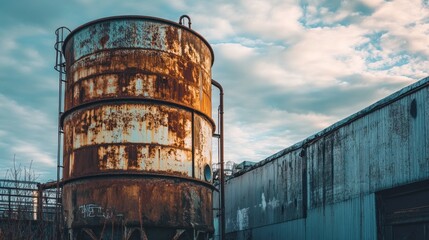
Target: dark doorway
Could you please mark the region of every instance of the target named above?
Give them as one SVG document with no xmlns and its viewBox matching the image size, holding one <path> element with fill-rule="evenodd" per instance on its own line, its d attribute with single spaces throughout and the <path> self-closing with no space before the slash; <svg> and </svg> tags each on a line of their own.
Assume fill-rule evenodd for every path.
<svg viewBox="0 0 429 240">
<path fill-rule="evenodd" d="M 377 193 L 378 226 L 378 240 L 418 240 L 425 239 L 429 240 L 429 180 L 411 184 L 382 191 Z"/>
</svg>

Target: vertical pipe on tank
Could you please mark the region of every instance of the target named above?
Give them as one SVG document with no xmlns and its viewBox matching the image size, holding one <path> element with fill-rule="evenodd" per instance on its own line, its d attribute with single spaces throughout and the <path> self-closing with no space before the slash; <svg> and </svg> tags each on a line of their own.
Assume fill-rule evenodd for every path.
<svg viewBox="0 0 429 240">
<path fill-rule="evenodd" d="M 225 199 L 224 192 L 225 181 L 224 176 L 225 178 L 224 169 L 224 131 L 223 116 L 224 112 L 223 107 L 223 94 L 224 96 L 223 88 L 220 83 L 212 79 L 212 84 L 219 89 L 219 95 L 220 99 L 219 110 L 220 124 L 219 122 L 220 142 L 220 213 L 221 211 L 220 218 L 221 224 L 220 226 L 221 240 L 225 240 Z"/>
</svg>

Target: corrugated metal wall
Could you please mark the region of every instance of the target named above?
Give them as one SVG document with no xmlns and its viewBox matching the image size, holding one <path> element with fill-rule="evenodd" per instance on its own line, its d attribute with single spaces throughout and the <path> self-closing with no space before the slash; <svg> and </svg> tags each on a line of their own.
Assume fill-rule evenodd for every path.
<svg viewBox="0 0 429 240">
<path fill-rule="evenodd" d="M 428 88 L 429 78 L 426 78 L 396 93 L 341 121 L 313 136 L 264 160 L 250 170 L 237 174 L 226 182 L 226 221 L 228 239 L 376 239 L 377 235 L 375 192 L 385 189 L 429 179 L 429 128 L 425 124 L 429 119 L 429 99 Z"/>
<path fill-rule="evenodd" d="M 226 203 L 228 206 L 226 214 L 226 232 L 248 229 L 250 226 L 258 227 L 278 222 L 291 220 L 303 217 L 302 165 L 301 159 L 295 153 L 286 155 L 275 161 L 269 163 L 263 167 L 255 169 L 241 176 L 227 182 L 226 191 Z M 237 188 L 233 186 L 244 186 Z"/>
</svg>

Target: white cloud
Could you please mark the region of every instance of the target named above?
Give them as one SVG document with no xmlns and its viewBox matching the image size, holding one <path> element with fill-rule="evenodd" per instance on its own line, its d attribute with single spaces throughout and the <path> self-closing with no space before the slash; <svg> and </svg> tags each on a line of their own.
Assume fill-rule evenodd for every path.
<svg viewBox="0 0 429 240">
<path fill-rule="evenodd" d="M 37 164 L 41 166 L 52 167 L 56 165 L 56 162 L 52 153 L 41 150 L 40 146 L 38 146 L 31 142 L 17 140 L 12 147 L 11 151 L 20 157 L 18 158 L 30 160 Z"/>
<path fill-rule="evenodd" d="M 382 0 L 361 0 L 363 4 L 364 3 L 367 7 L 368 6 L 372 8 L 376 8 L 381 5 L 384 1 Z"/>
<path fill-rule="evenodd" d="M 238 7 L 241 9 L 240 14 L 237 14 L 234 20 L 240 27 L 242 33 L 245 32 L 257 35 L 263 39 L 269 39 L 280 38 L 284 40 L 291 40 L 297 36 L 303 29 L 299 22 L 299 20 L 302 15 L 302 11 L 300 7 L 296 5 L 294 1 L 265 1 L 253 0 L 251 1 L 241 1 L 241 5 Z"/>
<path fill-rule="evenodd" d="M 221 44 L 214 44 L 214 45 L 218 51 L 219 55 L 220 54 L 226 59 L 233 61 L 242 61 L 247 59 L 251 57 L 256 57 L 256 52 L 254 48 L 244 46 L 244 45 L 237 43 L 223 43 Z"/>
<path fill-rule="evenodd" d="M 0 46 L 0 69 L 12 69 L 17 72 L 28 73 L 36 72 L 40 69 L 47 66 L 47 55 L 41 54 L 40 50 L 35 48 L 30 44 L 26 44 L 29 39 L 43 37 L 49 33 L 44 29 L 32 26 L 25 26 L 19 25 L 14 28 L 6 28 L 0 31 L 0 38 L 2 38 L 2 43 Z M 55 40 L 53 36 L 51 40 Z"/>
<path fill-rule="evenodd" d="M 193 20 L 193 26 L 197 26 L 198 31 L 211 41 L 216 41 L 237 36 L 243 36 L 270 40 L 295 41 L 299 33 L 302 29 L 299 20 L 302 14 L 301 8 L 292 1 L 270 1 L 249 0 L 245 1 L 235 1 L 237 2 L 225 1 L 207 2 L 195 1 L 188 3 L 187 7 L 188 13 Z M 185 10 L 182 5 L 181 10 Z"/>
<path fill-rule="evenodd" d="M 362 30 L 356 27 L 353 26 L 349 27 L 323 28 L 308 29 L 300 42 L 292 47 L 287 53 L 287 59 L 294 59 L 289 64 L 289 69 L 303 73 L 303 78 L 313 78 L 315 84 L 327 84 L 335 82 L 336 77 L 343 75 L 347 75 L 355 73 L 362 72 L 364 64 L 362 59 L 355 55 L 354 45 L 361 41 Z"/>
<path fill-rule="evenodd" d="M 407 50 L 413 53 L 422 53 L 428 56 L 429 52 L 429 45 L 426 39 L 429 33 L 429 23 L 427 19 L 429 15 L 429 7 L 423 6 L 421 1 L 413 0 L 414 1 L 404 0 L 397 0 L 383 3 L 376 10 L 373 15 L 365 19 L 362 23 L 362 27 L 374 31 L 381 31 L 383 30 L 388 32 L 388 36 L 396 41 L 395 45 L 386 46 L 388 51 L 390 46 L 392 51 L 398 51 L 398 48 L 393 48 L 400 44 L 401 50 Z"/>
<path fill-rule="evenodd" d="M 13 157 L 15 154 L 17 159 L 27 167 L 28 163 L 32 160 L 34 165 L 34 169 L 44 168 L 45 170 L 55 166 L 55 161 L 54 157 L 56 142 L 55 136 L 56 130 L 56 121 L 47 117 L 45 113 L 31 106 L 22 105 L 16 101 L 9 98 L 0 93 L 0 158 L 3 166 L 11 166 Z"/>
<path fill-rule="evenodd" d="M 247 160 L 250 161 L 259 161 L 278 151 L 297 142 L 297 139 L 301 140 L 323 128 L 327 127 L 337 121 L 334 117 L 313 113 L 306 113 L 302 114 L 289 112 L 271 108 L 265 108 L 245 109 L 238 107 L 229 109 L 226 115 L 226 124 L 225 129 L 227 130 L 225 134 L 226 140 L 226 149 L 225 153 L 226 161 L 231 161 L 239 162 Z M 258 116 L 258 121 L 247 120 L 243 119 L 242 115 L 249 116 L 245 111 L 251 111 Z M 233 146 L 240 146 L 239 148 Z"/>
<path fill-rule="evenodd" d="M 50 119 L 49 119 L 45 113 L 32 107 L 24 106 L 19 104 L 15 101 L 6 97 L 6 96 L 0 93 L 0 112 L 2 116 L 0 121 L 1 123 L 0 130 L 4 131 L 8 131 L 12 130 L 9 127 L 18 123 L 21 128 L 31 131 L 44 131 L 47 127 L 57 125 Z"/>
<path fill-rule="evenodd" d="M 214 16 L 210 18 L 207 18 L 207 15 L 198 13 L 192 15 L 192 21 L 194 26 L 198 24 L 197 26 L 201 28 L 199 32 L 205 38 L 211 41 L 215 41 L 224 39 L 235 35 L 235 31 L 233 26 L 229 19 Z"/>
<path fill-rule="evenodd" d="M 280 30 L 269 24 L 263 28 L 249 26 L 255 21 L 255 26 L 259 25 L 257 13 L 248 24 L 237 20 L 245 14 L 231 18 L 236 33 L 248 36 L 256 35 L 255 44 L 246 44 L 246 36 L 242 40 L 229 43 L 224 40 L 222 44 L 215 44 L 215 52 L 220 65 L 234 70 L 221 73 L 226 84 L 226 95 L 232 106 L 227 108 L 226 116 L 234 115 L 227 122 L 227 152 L 228 159 L 236 161 L 260 159 L 262 155 L 272 153 L 308 136 L 353 113 L 404 86 L 424 77 L 428 74 L 428 61 L 423 58 L 412 55 L 414 42 L 421 44 L 421 34 L 426 26 L 414 31 L 406 39 L 387 28 L 379 27 L 390 19 L 385 19 L 377 25 L 371 14 L 364 16 L 356 11 L 354 6 L 343 6 L 339 7 L 340 15 L 334 16 L 337 12 L 331 12 L 326 9 L 312 9 L 324 13 L 324 18 L 319 20 L 325 23 L 333 23 L 343 20 L 349 11 L 359 17 L 359 21 L 350 21 L 348 26 L 336 25 L 325 27 L 315 27 L 307 29 L 299 27 L 292 39 L 300 41 L 288 41 L 286 34 L 279 38 L 287 29 L 275 34 L 280 41 L 270 43 L 271 39 L 263 34 L 264 30 Z M 268 12 L 269 7 L 263 3 L 249 6 L 245 11 L 252 13 L 256 9 L 260 9 L 261 14 Z M 372 33 L 383 30 L 388 31 L 380 37 L 379 48 L 371 37 Z M 373 7 L 375 16 L 385 6 L 381 2 L 366 6 Z M 408 50 L 407 54 L 399 54 L 398 48 Z M 276 22 L 269 15 L 264 22 Z M 289 94 L 299 100 L 290 102 Z M 312 110 L 317 108 L 318 101 L 321 104 L 317 113 Z M 367 22 L 373 22 L 374 28 L 369 26 Z M 306 11 L 312 11 L 311 5 Z M 401 25 L 409 24 L 408 20 Z M 281 102 L 281 95 L 285 100 Z M 384 16 L 390 18 L 394 16 Z"/>
<path fill-rule="evenodd" d="M 230 148 L 229 158 L 240 161 L 243 156 L 248 160 L 255 156 L 260 156 L 277 147 L 277 143 L 285 147 L 299 139 L 316 132 L 372 103 L 396 90 L 401 87 L 427 75 L 427 61 L 416 59 L 408 55 L 395 55 L 404 45 L 394 37 L 387 42 L 385 38 L 390 37 L 390 32 L 382 36 L 379 50 L 374 47 L 372 40 L 367 35 L 375 31 L 363 25 L 352 24 L 348 26 L 321 27 L 302 30 L 298 35 L 300 40 L 286 45 L 266 44 L 246 45 L 245 41 L 230 43 L 216 44 L 216 53 L 219 60 L 237 72 L 229 76 L 234 85 L 227 83 L 230 88 L 225 89 L 234 92 L 228 95 L 235 105 L 251 109 L 254 116 L 236 107 L 228 108 L 227 115 L 235 111 L 240 112 L 239 117 L 229 122 L 227 126 L 231 138 L 229 146 L 243 146 L 244 149 Z M 290 112 L 281 117 L 272 113 L 267 113 L 265 109 L 268 102 L 264 102 L 262 98 L 269 98 L 273 94 L 286 97 L 291 94 L 303 98 L 318 98 L 324 105 L 320 107 L 320 111 L 332 112 L 332 115 L 311 112 L 303 101 L 299 102 L 295 101 L 293 106 L 286 102 L 278 103 L 271 102 L 275 109 L 279 103 L 285 109 L 300 109 L 300 112 Z M 327 98 L 330 92 L 334 93 L 334 89 L 336 94 L 344 92 L 341 96 L 347 98 L 353 96 L 355 101 L 352 106 L 348 100 L 333 102 L 334 97 Z M 291 122 L 284 121 L 277 125 L 276 120 L 285 118 L 307 123 L 299 126 Z M 410 63 L 399 66 L 394 66 L 405 60 Z M 381 58 L 377 61 L 367 61 L 371 58 Z M 366 98 L 358 98 L 359 94 L 365 94 Z M 331 101 L 331 106 L 326 106 L 326 101 Z M 260 5 L 261 11 L 265 11 L 264 6 Z M 260 36 L 259 42 L 266 37 Z M 279 136 L 283 134 L 289 136 Z"/>
</svg>

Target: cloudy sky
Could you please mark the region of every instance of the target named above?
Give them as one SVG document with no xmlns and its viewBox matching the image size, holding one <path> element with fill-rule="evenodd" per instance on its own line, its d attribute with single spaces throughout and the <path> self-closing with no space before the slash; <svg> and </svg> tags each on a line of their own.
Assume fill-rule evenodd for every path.
<svg viewBox="0 0 429 240">
<path fill-rule="evenodd" d="M 66 1 L 32 0 L 2 1 L 0 12 L 0 178 L 5 176 L 6 170 L 12 166 L 14 157 L 17 164 L 27 167 L 31 164 L 40 182 L 56 178 L 58 75 L 54 70 L 55 54 L 53 47 L 55 40 L 54 32 L 57 27 L 66 26 L 72 29 L 94 19 L 116 15 L 142 15 L 153 16 L 175 21 L 183 14 L 188 14 L 192 19 L 192 28 L 206 38 L 214 50 L 215 58 L 212 77 L 225 86 L 225 161 L 259 161 L 319 131 L 378 100 L 429 75 L 429 0 L 395 0 L 389 1 L 371 0 L 355 1 L 325 0 L 292 1 L 284 0 L 214 0 L 210 1 L 162 0 L 129 0 L 125 1 L 105 0 L 70 0 Z"/>
</svg>

